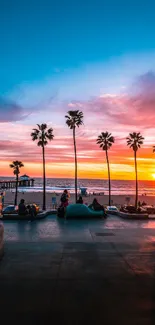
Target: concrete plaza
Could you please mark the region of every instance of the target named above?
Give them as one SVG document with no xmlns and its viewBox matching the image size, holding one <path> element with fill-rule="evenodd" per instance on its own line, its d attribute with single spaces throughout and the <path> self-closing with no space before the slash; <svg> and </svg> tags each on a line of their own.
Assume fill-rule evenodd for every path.
<svg viewBox="0 0 155 325">
<path fill-rule="evenodd" d="M 79 324 L 83 323 L 96 324 L 109 324 L 142 325 L 155 324 L 154 309 L 155 287 L 155 220 L 139 221 L 124 221 L 112 215 L 105 220 L 57 220 L 53 215 L 43 220 L 30 223 L 26 221 L 4 221 L 5 233 L 5 254 L 3 259 L 0 263 L 0 318 L 5 322 L 9 321 L 24 324 L 37 323 Z"/>
</svg>

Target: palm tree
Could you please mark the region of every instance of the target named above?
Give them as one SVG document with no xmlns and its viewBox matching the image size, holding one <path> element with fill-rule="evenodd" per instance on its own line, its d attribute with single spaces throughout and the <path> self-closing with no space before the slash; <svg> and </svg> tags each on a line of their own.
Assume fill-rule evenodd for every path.
<svg viewBox="0 0 155 325">
<path fill-rule="evenodd" d="M 137 168 L 137 152 L 139 148 L 140 148 L 143 143 L 144 138 L 140 133 L 140 132 L 137 133 L 135 132 L 132 133 L 131 132 L 127 138 L 126 137 L 127 141 L 127 145 L 131 148 L 133 149 L 134 153 L 135 166 L 136 182 L 136 192 L 135 203 L 135 207 L 137 210 L 138 194 L 138 185 Z"/>
<path fill-rule="evenodd" d="M 16 174 L 16 185 L 15 198 L 14 203 L 15 207 L 17 205 L 17 201 L 18 187 L 18 181 L 20 172 L 20 168 L 25 166 L 24 165 L 21 161 L 14 161 L 10 164 L 10 168 L 13 168 L 13 172 L 15 176 Z"/>
<path fill-rule="evenodd" d="M 33 132 L 31 133 L 32 141 L 38 141 L 37 144 L 37 145 L 42 147 L 43 163 L 43 210 L 46 210 L 46 181 L 45 164 L 45 147 L 48 143 L 48 139 L 50 142 L 54 137 L 53 133 L 53 129 L 51 128 L 47 129 L 47 124 L 40 124 L 42 125 L 37 124 L 38 128 L 33 129 Z"/>
<path fill-rule="evenodd" d="M 69 128 L 73 130 L 73 139 L 74 145 L 75 163 L 75 202 L 77 202 L 77 161 L 76 144 L 76 140 L 75 131 L 76 127 L 78 127 L 83 124 L 83 112 L 82 112 L 78 110 L 73 110 L 75 111 L 68 111 L 67 115 L 65 116 L 66 120 L 66 124 L 67 124 Z"/>
<path fill-rule="evenodd" d="M 153 147 L 153 153 L 155 153 L 155 144 Z"/>
<path fill-rule="evenodd" d="M 99 144 L 101 149 L 105 151 L 106 155 L 107 165 L 108 169 L 108 173 L 109 189 L 109 206 L 111 206 L 111 187 L 110 172 L 110 168 L 108 155 L 108 151 L 111 147 L 115 140 L 113 136 L 112 136 L 110 132 L 109 134 L 106 130 L 106 132 L 102 132 L 98 137 L 96 141 L 97 141 L 97 144 Z"/>
</svg>

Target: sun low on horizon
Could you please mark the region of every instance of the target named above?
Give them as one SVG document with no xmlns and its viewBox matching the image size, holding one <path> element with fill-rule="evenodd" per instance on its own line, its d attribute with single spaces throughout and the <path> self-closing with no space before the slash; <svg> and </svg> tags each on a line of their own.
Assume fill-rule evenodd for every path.
<svg viewBox="0 0 155 325">
<path fill-rule="evenodd" d="M 100 179 L 108 179 L 106 155 L 96 142 L 98 136 L 103 132 L 110 132 L 115 140 L 108 152 L 112 180 L 135 180 L 134 151 L 128 147 L 126 139 L 131 132 L 140 132 L 144 138 L 143 143 L 137 152 L 138 179 L 154 181 L 155 177 L 155 155 L 152 148 L 155 143 L 155 130 L 154 126 L 155 114 L 155 50 L 152 45 L 154 41 L 155 22 L 152 13 L 155 9 L 155 5 L 138 8 L 132 0 L 128 3 L 118 2 L 117 7 L 114 0 L 105 1 L 91 0 L 89 5 L 84 5 L 82 0 L 75 1 L 73 6 L 71 0 L 52 2 L 45 0 L 41 0 L 39 6 L 37 2 L 28 0 L 11 2 L 7 0 L 0 3 L 1 37 L 0 70 L 0 150 L 1 154 L 0 165 L 0 176 L 12 176 L 12 171 L 8 164 L 15 160 L 21 160 L 24 164 L 21 173 L 36 177 L 42 177 L 42 150 L 31 138 L 32 129 L 38 124 L 47 123 L 48 129 L 52 127 L 54 137 L 45 148 L 46 170 L 47 177 L 60 178 L 74 178 L 74 150 L 72 130 L 67 127 L 65 115 L 71 110 L 78 110 L 83 112 L 83 124 L 76 128 L 76 140 L 79 178 Z"/>
</svg>

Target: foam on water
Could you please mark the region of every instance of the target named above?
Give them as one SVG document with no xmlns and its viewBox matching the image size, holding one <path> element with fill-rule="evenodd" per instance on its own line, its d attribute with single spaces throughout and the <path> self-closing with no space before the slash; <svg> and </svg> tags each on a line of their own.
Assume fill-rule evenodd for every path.
<svg viewBox="0 0 155 325">
<path fill-rule="evenodd" d="M 61 193 L 64 189 L 68 189 L 71 193 L 74 193 L 74 179 L 61 178 L 47 178 L 46 181 L 46 192 L 48 193 L 54 192 Z M 81 187 L 86 187 L 88 193 L 94 193 L 92 192 L 99 193 L 104 192 L 105 195 L 108 194 L 108 180 L 96 179 L 78 179 L 78 189 L 79 193 Z M 135 181 L 121 180 L 112 180 L 111 183 L 111 191 L 113 195 L 130 195 L 135 194 Z M 139 193 L 140 195 L 145 194 L 153 196 L 155 195 L 155 182 L 153 181 L 139 181 L 138 184 L 139 189 Z M 19 188 L 19 191 L 28 192 L 42 192 L 43 190 L 43 183 L 42 178 L 35 178 L 34 187 L 31 187 Z M 9 180 L 15 178 L 7 178 L 1 177 L 1 179 Z M 11 189 L 12 192 L 15 189 Z"/>
</svg>

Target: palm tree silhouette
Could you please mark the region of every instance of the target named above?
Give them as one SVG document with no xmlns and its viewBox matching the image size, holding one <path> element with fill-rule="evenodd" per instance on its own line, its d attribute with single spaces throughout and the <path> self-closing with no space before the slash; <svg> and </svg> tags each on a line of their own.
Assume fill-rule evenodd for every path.
<svg viewBox="0 0 155 325">
<path fill-rule="evenodd" d="M 155 144 L 153 147 L 153 154 L 155 151 Z"/>
<path fill-rule="evenodd" d="M 66 120 L 66 124 L 67 124 L 69 128 L 73 130 L 73 139 L 74 145 L 75 163 L 75 202 L 77 202 L 77 161 L 76 144 L 76 138 L 75 131 L 76 127 L 78 127 L 83 124 L 83 112 L 82 112 L 78 110 L 73 110 L 75 111 L 68 111 L 67 114 L 69 114 L 65 116 Z"/>
<path fill-rule="evenodd" d="M 10 164 L 10 168 L 13 168 L 13 172 L 16 177 L 16 185 L 15 198 L 14 203 L 15 207 L 17 205 L 17 201 L 18 187 L 18 181 L 20 172 L 20 168 L 25 166 L 24 165 L 21 161 L 14 161 Z"/>
<path fill-rule="evenodd" d="M 143 143 L 144 138 L 140 133 L 140 132 L 137 133 L 135 132 L 131 133 L 128 134 L 130 135 L 126 138 L 127 140 L 127 145 L 131 148 L 133 149 L 134 153 L 135 166 L 136 182 L 136 192 L 135 203 L 135 207 L 137 210 L 138 194 L 138 184 L 137 167 L 137 152 L 139 148 L 140 148 Z"/>
<path fill-rule="evenodd" d="M 53 129 L 51 128 L 48 129 L 47 126 L 47 124 L 40 124 L 42 125 L 37 124 L 38 128 L 33 129 L 33 132 L 31 133 L 32 141 L 38 141 L 37 144 L 37 145 L 42 147 L 43 163 L 43 210 L 46 210 L 46 181 L 45 164 L 45 147 L 48 143 L 48 139 L 50 142 L 54 137 L 53 133 Z"/>
<path fill-rule="evenodd" d="M 107 165 L 108 169 L 108 173 L 109 189 L 109 206 L 111 206 L 111 187 L 110 172 L 110 168 L 108 155 L 108 151 L 111 147 L 115 140 L 113 136 L 112 136 L 110 132 L 109 134 L 106 130 L 106 132 L 102 132 L 98 137 L 96 141 L 100 146 L 101 149 L 105 151 L 106 155 Z"/>
</svg>

